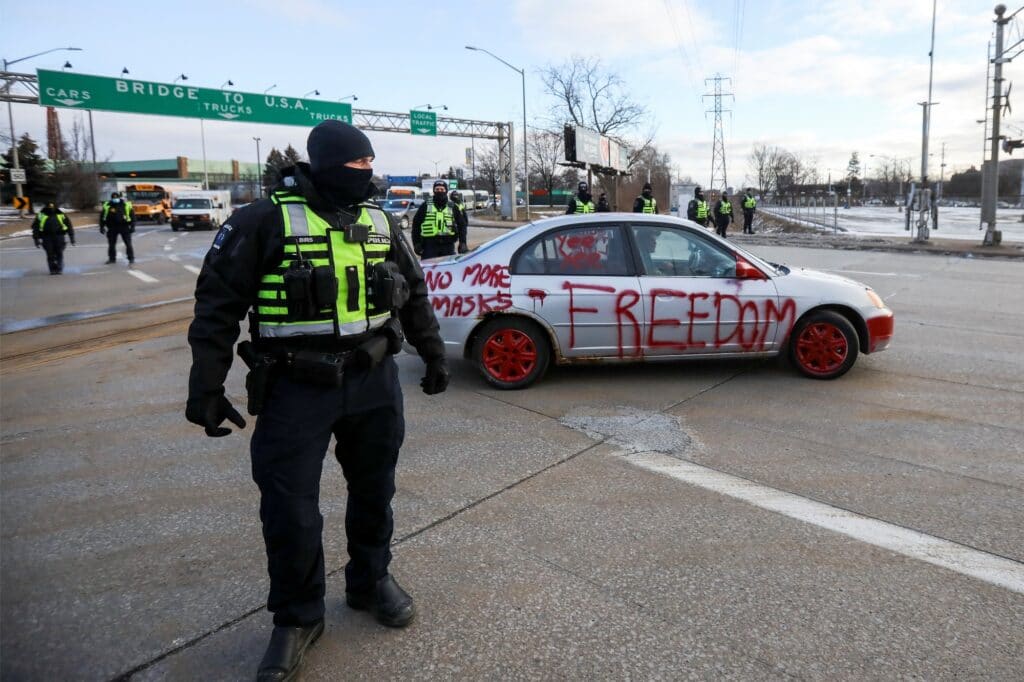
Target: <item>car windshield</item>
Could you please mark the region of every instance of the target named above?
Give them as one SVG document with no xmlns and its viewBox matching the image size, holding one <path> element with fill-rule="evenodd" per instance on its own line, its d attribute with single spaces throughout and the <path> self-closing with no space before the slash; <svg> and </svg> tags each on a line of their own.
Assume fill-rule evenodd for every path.
<svg viewBox="0 0 1024 682">
<path fill-rule="evenodd" d="M 207 209 L 211 208 L 211 201 L 208 199 L 179 199 L 174 204 L 173 208 L 178 209 Z"/>
<path fill-rule="evenodd" d="M 393 200 L 388 200 L 384 202 L 383 207 L 385 210 L 390 209 L 394 210 L 407 208 L 411 204 L 410 200 L 401 200 L 395 199 Z"/>
</svg>

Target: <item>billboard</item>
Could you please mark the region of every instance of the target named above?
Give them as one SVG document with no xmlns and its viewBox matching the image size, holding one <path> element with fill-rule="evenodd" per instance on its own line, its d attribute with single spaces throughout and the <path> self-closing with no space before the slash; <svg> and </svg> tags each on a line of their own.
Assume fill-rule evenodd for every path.
<svg viewBox="0 0 1024 682">
<path fill-rule="evenodd" d="M 564 130 L 566 160 L 602 168 L 609 168 L 622 172 L 628 171 L 628 149 L 614 140 L 595 131 L 584 127 L 567 125 Z"/>
</svg>

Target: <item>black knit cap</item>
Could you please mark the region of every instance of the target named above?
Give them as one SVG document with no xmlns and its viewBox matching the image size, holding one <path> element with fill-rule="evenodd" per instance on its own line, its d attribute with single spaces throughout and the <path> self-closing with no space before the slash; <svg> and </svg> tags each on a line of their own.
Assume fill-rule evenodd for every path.
<svg viewBox="0 0 1024 682">
<path fill-rule="evenodd" d="M 432 188 L 435 189 L 438 187 L 442 187 L 447 193 L 448 187 L 447 181 L 442 180 L 436 180 L 433 184 Z"/>
<path fill-rule="evenodd" d="M 652 190 L 652 186 L 650 182 L 646 182 L 641 189 L 646 190 Z"/>
<path fill-rule="evenodd" d="M 347 123 L 331 119 L 323 122 L 314 127 L 307 138 L 307 152 L 313 177 L 325 172 L 329 173 L 348 162 L 375 154 L 369 139 L 361 130 Z"/>
</svg>

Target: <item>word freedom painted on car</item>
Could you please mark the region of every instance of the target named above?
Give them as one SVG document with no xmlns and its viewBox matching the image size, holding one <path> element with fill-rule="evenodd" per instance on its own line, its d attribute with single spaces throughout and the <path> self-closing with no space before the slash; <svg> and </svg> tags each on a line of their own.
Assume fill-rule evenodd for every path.
<svg viewBox="0 0 1024 682">
<path fill-rule="evenodd" d="M 37 70 L 40 105 L 84 109 L 208 119 L 304 126 L 311 126 L 330 118 L 352 123 L 352 108 L 350 104 L 190 86 L 44 70 Z"/>
</svg>

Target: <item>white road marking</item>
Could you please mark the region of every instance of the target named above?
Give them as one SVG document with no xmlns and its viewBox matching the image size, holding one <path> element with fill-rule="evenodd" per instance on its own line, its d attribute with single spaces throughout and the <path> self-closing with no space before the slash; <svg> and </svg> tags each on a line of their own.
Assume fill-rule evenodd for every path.
<svg viewBox="0 0 1024 682">
<path fill-rule="evenodd" d="M 184 265 L 183 267 L 190 272 L 191 272 L 197 275 L 199 274 L 201 270 L 197 267 L 192 265 Z"/>
<path fill-rule="evenodd" d="M 158 279 L 147 274 L 141 271 L 134 269 L 130 269 L 125 272 L 130 275 L 144 282 L 150 283 L 154 283 L 159 281 Z"/>
<path fill-rule="evenodd" d="M 168 256 L 169 260 L 173 261 L 174 262 L 178 262 L 180 261 L 180 257 L 174 254 L 172 254 Z"/>
<path fill-rule="evenodd" d="M 172 246 L 168 244 L 167 244 L 163 246 L 163 250 L 166 251 L 170 251 L 172 250 Z"/>
<path fill-rule="evenodd" d="M 737 499 L 769 511 L 846 535 L 857 540 L 953 571 L 1024 595 L 1024 564 L 942 539 L 805 498 L 660 453 L 624 454 L 627 461 L 643 469 L 668 476 L 695 486 Z"/>
<path fill-rule="evenodd" d="M 179 238 L 177 237 L 170 237 L 172 238 L 168 239 L 168 243 L 172 243 L 174 242 Z"/>
</svg>

